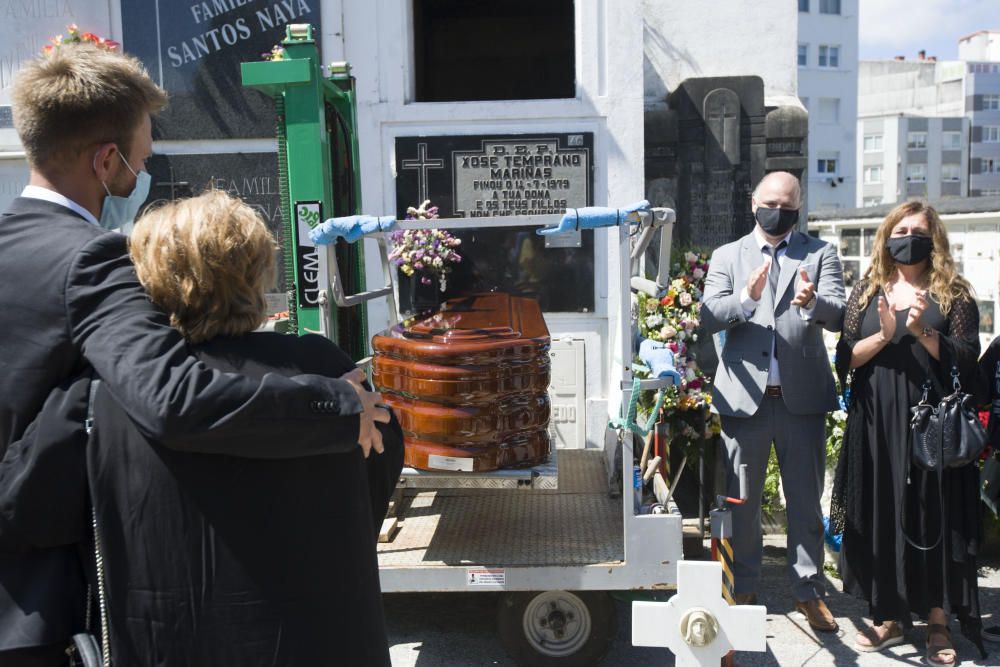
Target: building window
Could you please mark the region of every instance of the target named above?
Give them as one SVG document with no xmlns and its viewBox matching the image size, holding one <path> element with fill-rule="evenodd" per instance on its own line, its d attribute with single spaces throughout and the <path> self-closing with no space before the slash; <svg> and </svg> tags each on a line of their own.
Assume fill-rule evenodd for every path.
<svg viewBox="0 0 1000 667">
<path fill-rule="evenodd" d="M 820 0 L 819 7 L 820 14 L 833 14 L 837 15 L 841 14 L 841 4 L 840 0 Z"/>
<path fill-rule="evenodd" d="M 955 182 L 960 181 L 960 164 L 943 164 L 941 169 L 942 177 L 942 181 Z"/>
<path fill-rule="evenodd" d="M 808 13 L 810 9 L 810 0 L 798 0 L 798 6 L 799 12 L 804 12 Z"/>
<path fill-rule="evenodd" d="M 843 277 L 845 286 L 849 288 L 853 286 L 859 278 L 869 261 L 868 256 L 872 240 L 874 230 L 850 229 L 841 229 L 839 233 L 839 253 L 842 259 Z"/>
<path fill-rule="evenodd" d="M 463 2 L 456 0 L 413 0 L 413 20 L 415 101 L 422 102 L 572 98 L 576 96 L 576 49 L 574 0 L 507 0 L 501 3 Z M 500 48 L 496 40 L 503 35 L 504 44 Z"/>
<path fill-rule="evenodd" d="M 807 66 L 808 62 L 808 44 L 798 44 L 798 54 L 797 56 L 798 66 L 803 67 Z"/>
<path fill-rule="evenodd" d="M 864 184 L 878 184 L 882 183 L 882 166 L 868 166 L 864 168 Z"/>
<path fill-rule="evenodd" d="M 883 151 L 883 135 L 879 134 L 864 135 L 864 152 L 879 152 Z"/>
<path fill-rule="evenodd" d="M 988 94 L 983 96 L 983 110 L 1000 110 L 1000 94 Z"/>
<path fill-rule="evenodd" d="M 943 150 L 957 150 L 961 149 L 961 145 L 962 133 L 954 131 L 947 131 L 942 133 Z"/>
<path fill-rule="evenodd" d="M 987 188 L 989 189 L 984 189 L 980 191 L 980 196 L 1000 196 L 1000 188 Z"/>
<path fill-rule="evenodd" d="M 981 165 L 981 173 L 986 174 L 996 174 L 1000 173 L 1000 159 L 994 158 L 983 158 Z"/>
<path fill-rule="evenodd" d="M 839 46 L 827 45 L 820 45 L 819 50 L 818 63 L 819 67 L 830 68 L 835 68 L 839 67 Z"/>
<path fill-rule="evenodd" d="M 926 182 L 926 164 L 912 164 L 907 166 L 907 182 Z"/>
<path fill-rule="evenodd" d="M 985 143 L 1000 143 L 1000 126 L 983 126 L 982 141 Z"/>
<path fill-rule="evenodd" d="M 824 157 L 817 160 L 817 173 L 827 176 L 833 176 L 837 175 L 838 157 Z"/>
<path fill-rule="evenodd" d="M 872 207 L 881 205 L 882 201 L 881 197 L 867 197 L 863 199 L 863 207 Z"/>
<path fill-rule="evenodd" d="M 969 68 L 969 73 L 996 73 L 1000 72 L 1000 64 L 994 63 L 970 63 Z"/>
<path fill-rule="evenodd" d="M 819 119 L 820 123 L 839 124 L 839 116 L 840 98 L 819 98 Z"/>
<path fill-rule="evenodd" d="M 927 145 L 927 133 L 922 131 L 918 132 L 908 132 L 907 137 L 907 148 L 914 149 L 925 149 Z"/>
</svg>

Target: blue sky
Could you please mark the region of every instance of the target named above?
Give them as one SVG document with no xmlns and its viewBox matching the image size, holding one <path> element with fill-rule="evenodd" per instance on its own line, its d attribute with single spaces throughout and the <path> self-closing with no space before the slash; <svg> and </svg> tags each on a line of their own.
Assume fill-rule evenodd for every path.
<svg viewBox="0 0 1000 667">
<path fill-rule="evenodd" d="M 890 59 L 897 55 L 904 55 L 909 59 L 915 58 L 919 49 L 926 49 L 928 57 L 934 55 L 943 60 L 958 58 L 958 38 L 981 29 L 1000 29 L 1000 0 L 859 0 L 860 10 L 859 25 L 860 59 Z"/>
</svg>

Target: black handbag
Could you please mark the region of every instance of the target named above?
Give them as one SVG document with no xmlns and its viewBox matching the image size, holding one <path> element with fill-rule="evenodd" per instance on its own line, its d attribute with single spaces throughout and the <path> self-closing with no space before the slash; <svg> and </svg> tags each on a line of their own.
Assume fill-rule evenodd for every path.
<svg viewBox="0 0 1000 667">
<path fill-rule="evenodd" d="M 911 409 L 911 455 L 914 464 L 927 471 L 940 471 L 946 468 L 962 467 L 977 460 L 985 447 L 987 439 L 986 432 L 979 420 L 973 396 L 962 392 L 957 368 L 953 367 L 951 372 L 953 393 L 945 397 L 935 407 L 928 402 L 930 382 L 925 382 L 923 394 L 919 403 Z"/>
<path fill-rule="evenodd" d="M 929 403 L 928 398 L 931 385 L 929 380 L 925 382 L 920 402 L 911 409 L 910 436 L 910 453 L 913 464 L 924 470 L 937 473 L 938 506 L 942 511 L 941 529 L 935 542 L 929 546 L 918 544 L 906 534 L 904 512 L 900 513 L 900 525 L 904 539 L 913 547 L 922 551 L 931 551 L 943 541 L 944 529 L 943 471 L 947 468 L 959 468 L 976 461 L 985 447 L 987 439 L 986 432 L 979 420 L 974 399 L 971 395 L 962 392 L 957 366 L 951 370 L 953 393 L 943 398 L 936 406 Z M 908 485 L 911 478 L 907 475 Z"/>
</svg>

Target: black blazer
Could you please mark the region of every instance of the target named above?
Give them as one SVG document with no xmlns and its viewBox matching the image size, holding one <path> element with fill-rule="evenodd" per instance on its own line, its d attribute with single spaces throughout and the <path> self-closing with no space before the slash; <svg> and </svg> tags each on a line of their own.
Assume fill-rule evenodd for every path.
<svg viewBox="0 0 1000 667">
<path fill-rule="evenodd" d="M 118 665 L 282 667 L 367 666 L 389 665 L 375 540 L 403 463 L 402 433 L 397 421 L 379 426 L 386 452 L 365 457 L 357 446 L 349 453 L 270 461 L 172 451 L 142 437 L 119 405 L 101 389 L 96 393 L 94 428 L 87 451 L 90 491 L 97 511 L 107 582 L 112 661 Z M 292 337 L 273 333 L 253 333 L 236 338 L 217 338 L 196 347 L 196 354 L 212 367 L 258 377 L 272 371 L 291 375 L 308 372 L 340 376 L 354 365 L 335 344 L 319 336 Z"/>
<path fill-rule="evenodd" d="M 94 585 L 88 492 L 98 517 L 110 617 L 111 657 L 116 665 L 218 665 L 309 667 L 324 665 L 387 665 L 389 661 L 378 577 L 376 535 L 403 465 L 403 441 L 398 421 L 379 425 L 386 451 L 364 459 L 361 450 L 281 460 L 266 460 L 174 451 L 142 437 L 124 410 L 103 387 L 94 393 L 93 433 L 83 435 L 91 380 L 87 374 L 54 390 L 23 438 L 12 444 L 0 466 L 0 546 L 12 540 L 32 543 L 59 535 L 63 541 L 88 544 L 80 549 Z M 219 338 L 195 347 L 195 354 L 209 366 L 257 377 L 272 372 L 293 375 L 308 371 L 337 377 L 354 365 L 336 345 L 319 336 L 294 337 L 270 333 L 255 333 L 235 338 Z M 78 502 L 48 503 L 51 488 L 71 489 Z M 44 529 L 30 518 L 44 515 L 48 522 Z"/>
<path fill-rule="evenodd" d="M 267 458 L 350 451 L 356 447 L 361 407 L 355 392 L 345 381 L 307 374 L 291 379 L 273 373 L 254 380 L 212 369 L 191 355 L 186 343 L 148 299 L 137 280 L 127 254 L 126 237 L 100 229 L 62 205 L 19 197 L 0 218 L 0 451 L 22 436 L 53 388 L 92 366 L 144 435 L 172 449 Z M 80 566 L 73 546 L 41 549 L 26 546 L 0 553 L 0 651 L 66 640 L 79 626 Z M 52 503 L 61 503 L 61 489 L 51 489 Z"/>
</svg>

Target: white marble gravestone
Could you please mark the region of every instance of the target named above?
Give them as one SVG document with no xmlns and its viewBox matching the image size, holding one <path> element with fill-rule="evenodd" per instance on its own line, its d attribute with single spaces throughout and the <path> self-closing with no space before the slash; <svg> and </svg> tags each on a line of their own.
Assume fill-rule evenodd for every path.
<svg viewBox="0 0 1000 667">
<path fill-rule="evenodd" d="M 730 650 L 762 652 L 766 650 L 766 608 L 762 606 L 731 606 L 721 597 L 722 565 L 716 561 L 704 562 L 683 561 L 678 563 L 678 587 L 676 595 L 666 602 L 633 601 L 632 643 L 636 646 L 654 646 L 668 648 L 676 657 L 676 666 L 696 665 L 716 667 Z"/>
</svg>

